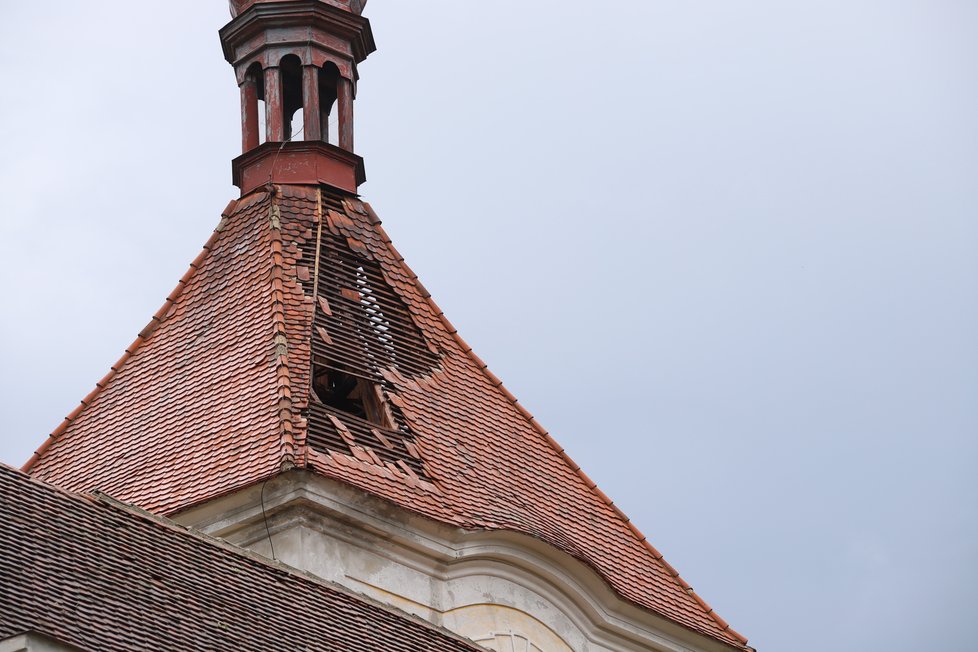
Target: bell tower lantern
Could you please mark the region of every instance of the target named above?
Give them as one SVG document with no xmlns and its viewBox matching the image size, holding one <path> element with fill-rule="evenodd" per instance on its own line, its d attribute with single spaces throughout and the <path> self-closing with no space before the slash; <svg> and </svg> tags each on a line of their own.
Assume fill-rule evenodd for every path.
<svg viewBox="0 0 978 652">
<path fill-rule="evenodd" d="M 226 58 L 234 68 L 241 97 L 242 155 L 233 161 L 234 182 L 244 194 L 269 183 L 323 184 L 354 194 L 365 179 L 363 161 L 354 152 L 354 104 L 358 77 L 357 67 L 375 48 L 369 21 L 361 15 L 367 0 L 230 0 L 232 21 L 219 32 Z"/>
</svg>

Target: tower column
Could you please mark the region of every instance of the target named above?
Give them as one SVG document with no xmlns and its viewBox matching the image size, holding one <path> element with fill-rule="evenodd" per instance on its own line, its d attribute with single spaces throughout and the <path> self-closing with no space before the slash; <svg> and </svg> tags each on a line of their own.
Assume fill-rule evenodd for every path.
<svg viewBox="0 0 978 652">
<path fill-rule="evenodd" d="M 266 114 L 266 142 L 281 142 L 285 141 L 284 114 L 280 68 L 275 67 L 265 69 L 265 92 Z"/>
<path fill-rule="evenodd" d="M 260 142 L 258 106 L 258 94 L 257 81 L 249 73 L 240 87 L 241 97 L 242 142 L 242 151 L 247 152 L 257 147 Z"/>
<path fill-rule="evenodd" d="M 318 141 L 323 140 L 322 135 L 323 130 L 320 112 L 320 101 L 318 69 L 314 66 L 304 66 L 303 71 L 303 107 L 304 141 Z"/>
<path fill-rule="evenodd" d="M 349 80 L 344 78 L 340 78 L 337 90 L 337 97 L 339 128 L 338 144 L 340 148 L 350 152 L 354 152 L 354 110 L 353 83 Z"/>
</svg>

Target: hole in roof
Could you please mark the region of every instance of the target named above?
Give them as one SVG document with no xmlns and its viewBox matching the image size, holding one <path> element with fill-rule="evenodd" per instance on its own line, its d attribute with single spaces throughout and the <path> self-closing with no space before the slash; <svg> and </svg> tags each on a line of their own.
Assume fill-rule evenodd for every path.
<svg viewBox="0 0 978 652">
<path fill-rule="evenodd" d="M 352 415 L 385 429 L 396 429 L 396 424 L 383 392 L 379 385 L 341 370 L 317 365 L 313 369 L 313 393 L 326 406 Z"/>
<path fill-rule="evenodd" d="M 314 304 L 310 398 L 306 412 L 309 446 L 317 450 L 352 455 L 362 462 L 382 466 L 401 475 L 412 475 L 419 479 L 429 480 L 416 438 L 402 412 L 391 398 L 398 394 L 393 384 L 395 376 L 420 377 L 430 375 L 439 365 L 439 356 L 426 340 L 401 296 L 387 281 L 382 268 L 365 244 L 345 235 L 332 224 L 329 229 L 324 228 L 320 243 L 312 239 L 303 244 L 303 259 L 314 262 L 315 273 L 302 286 Z M 345 213 L 343 202 L 324 194 L 322 210 Z M 349 220 L 361 219 L 347 213 Z"/>
</svg>

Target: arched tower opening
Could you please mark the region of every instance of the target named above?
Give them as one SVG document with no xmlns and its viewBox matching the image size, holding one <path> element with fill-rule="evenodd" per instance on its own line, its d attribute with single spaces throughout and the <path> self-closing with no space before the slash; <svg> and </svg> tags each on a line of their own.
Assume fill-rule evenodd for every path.
<svg viewBox="0 0 978 652">
<path fill-rule="evenodd" d="M 327 62 L 318 72 L 321 133 L 322 140 L 327 143 L 336 142 L 338 121 L 335 117 L 334 109 L 338 95 L 338 87 L 340 79 L 340 71 L 334 62 Z"/>
<path fill-rule="evenodd" d="M 296 141 L 305 140 L 304 123 L 301 114 L 297 119 L 297 115 L 304 105 L 303 80 L 303 64 L 297 55 L 289 54 L 282 58 L 279 65 L 282 100 L 282 108 L 283 140 L 288 141 L 292 140 Z"/>
</svg>

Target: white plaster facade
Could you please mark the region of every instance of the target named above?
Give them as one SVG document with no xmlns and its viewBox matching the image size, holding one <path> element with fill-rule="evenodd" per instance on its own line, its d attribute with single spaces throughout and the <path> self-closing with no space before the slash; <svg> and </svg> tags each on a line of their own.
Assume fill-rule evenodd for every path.
<svg viewBox="0 0 978 652">
<path fill-rule="evenodd" d="M 75 648 L 71 648 L 49 638 L 33 633 L 26 633 L 21 635 L 16 636 L 0 641 L 0 652 L 77 652 Z"/>
<path fill-rule="evenodd" d="M 665 652 L 729 652 L 731 648 L 708 637 L 696 634 L 619 598 L 591 568 L 551 546 L 526 535 L 512 532 L 465 531 L 426 519 L 352 487 L 301 471 L 290 472 L 271 480 L 266 485 L 250 488 L 181 514 L 175 521 L 267 556 L 273 556 L 280 561 L 417 616 L 500 652 L 612 652 L 650 650 Z"/>
</svg>

